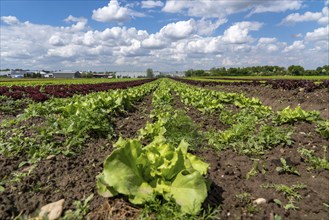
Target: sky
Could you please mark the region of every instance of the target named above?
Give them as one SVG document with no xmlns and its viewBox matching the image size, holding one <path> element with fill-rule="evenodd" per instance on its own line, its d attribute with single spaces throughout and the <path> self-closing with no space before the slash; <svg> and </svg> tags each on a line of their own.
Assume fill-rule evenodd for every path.
<svg viewBox="0 0 329 220">
<path fill-rule="evenodd" d="M 1 0 L 0 53 L 0 69 L 11 68 L 58 70 L 129 71 L 144 71 L 148 68 L 158 71 L 180 71 L 190 69 L 209 69 L 213 67 L 236 67 L 274 65 L 287 67 L 291 65 L 300 65 L 308 69 L 314 69 L 320 66 L 329 65 L 329 0 L 169 0 L 165 1 L 155 0 L 134 1 L 130 0 L 23 0 Z"/>
</svg>

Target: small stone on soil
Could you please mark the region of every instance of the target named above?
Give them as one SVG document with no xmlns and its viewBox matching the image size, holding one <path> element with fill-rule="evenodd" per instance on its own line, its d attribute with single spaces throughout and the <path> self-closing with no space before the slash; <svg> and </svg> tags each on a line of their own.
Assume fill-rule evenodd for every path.
<svg viewBox="0 0 329 220">
<path fill-rule="evenodd" d="M 39 217 L 47 217 L 47 219 L 51 220 L 55 220 L 59 218 L 61 215 L 63 210 L 64 200 L 65 199 L 61 199 L 61 200 L 46 205 L 41 208 L 39 215 Z"/>
<path fill-rule="evenodd" d="M 267 200 L 263 198 L 259 198 L 255 200 L 254 199 L 253 204 L 259 205 L 264 204 L 268 201 Z"/>
<path fill-rule="evenodd" d="M 49 160 L 55 157 L 55 155 L 50 155 L 45 159 Z"/>
</svg>

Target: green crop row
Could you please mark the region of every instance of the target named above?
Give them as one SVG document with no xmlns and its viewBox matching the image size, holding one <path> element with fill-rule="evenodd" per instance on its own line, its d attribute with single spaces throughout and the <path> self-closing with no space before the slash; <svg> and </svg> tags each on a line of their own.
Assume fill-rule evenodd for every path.
<svg viewBox="0 0 329 220">
<path fill-rule="evenodd" d="M 21 154 L 26 155 L 28 159 L 34 161 L 51 154 L 57 154 L 61 152 L 67 154 L 78 151 L 82 144 L 90 137 L 112 136 L 113 132 L 112 119 L 121 113 L 133 107 L 133 103 L 141 99 L 155 89 L 157 82 L 153 82 L 141 86 L 123 90 L 113 90 L 106 92 L 91 93 L 87 95 L 76 95 L 70 98 L 54 98 L 42 103 L 32 103 L 26 108 L 24 113 L 12 120 L 3 122 L 0 128 L 0 154 L 7 155 Z"/>
<path fill-rule="evenodd" d="M 89 84 L 106 83 L 119 82 L 137 80 L 136 78 L 124 78 L 116 79 L 96 78 L 87 78 L 67 79 L 54 79 L 56 78 L 48 79 L 19 79 L 4 78 L 0 79 L 0 86 L 14 86 L 12 85 L 19 86 L 24 86 L 45 85 L 60 85 L 81 84 Z"/>
<path fill-rule="evenodd" d="M 177 82 L 172 82 L 171 85 L 184 104 L 192 106 L 204 114 L 211 114 L 215 112 L 219 113 L 218 121 L 230 127 L 226 130 L 210 130 L 204 133 L 208 140 L 209 145 L 217 149 L 221 150 L 230 148 L 236 151 L 244 154 L 253 155 L 263 154 L 267 150 L 278 145 L 290 145 L 292 142 L 290 137 L 293 132 L 293 126 L 287 126 L 282 127 L 283 124 L 291 125 L 296 122 L 301 121 L 305 121 L 311 123 L 316 123 L 318 127 L 318 132 L 325 136 L 327 134 L 326 129 L 327 123 L 321 119 L 318 111 L 312 111 L 308 112 L 303 110 L 299 107 L 292 109 L 289 107 L 277 112 L 273 112 L 271 108 L 262 104 L 258 98 L 247 98 L 242 94 L 221 92 L 197 87 Z"/>
<path fill-rule="evenodd" d="M 106 197 L 111 197 L 119 194 L 123 194 L 128 196 L 130 202 L 137 204 L 145 204 L 156 203 L 159 197 L 165 201 L 170 202 L 175 202 L 180 208 L 181 212 L 191 215 L 195 215 L 199 213 L 201 209 L 201 205 L 207 196 L 207 185 L 203 175 L 207 174 L 208 164 L 203 162 L 195 156 L 188 152 L 189 143 L 185 140 L 188 139 L 187 134 L 177 133 L 181 126 L 178 122 L 186 121 L 182 112 L 177 111 L 171 106 L 172 100 L 171 90 L 168 87 L 169 82 L 162 79 L 159 86 L 153 94 L 152 105 L 153 109 L 150 116 L 154 121 L 146 124 L 145 128 L 141 129 L 138 137 L 126 140 L 120 139 L 116 144 L 116 149 L 107 158 L 104 163 L 104 170 L 97 178 L 97 185 L 100 194 Z"/>
</svg>

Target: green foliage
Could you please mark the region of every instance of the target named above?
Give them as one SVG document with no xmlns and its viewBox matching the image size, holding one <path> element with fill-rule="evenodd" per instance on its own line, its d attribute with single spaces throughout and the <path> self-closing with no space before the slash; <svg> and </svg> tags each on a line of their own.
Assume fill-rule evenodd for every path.
<svg viewBox="0 0 329 220">
<path fill-rule="evenodd" d="M 84 220 L 89 211 L 89 204 L 93 198 L 94 196 L 94 194 L 92 194 L 82 201 L 78 201 L 80 200 L 74 201 L 73 205 L 75 206 L 75 210 L 74 211 L 72 210 L 66 211 L 65 214 L 60 220 Z"/>
<path fill-rule="evenodd" d="M 304 71 L 305 71 L 303 67 L 298 65 L 292 65 L 288 67 L 288 72 L 292 75 L 304 75 Z"/>
<path fill-rule="evenodd" d="M 265 151 L 271 149 L 271 148 L 280 144 L 284 144 L 291 145 L 291 139 L 290 137 L 292 133 L 288 129 L 284 129 L 267 125 L 261 125 L 258 130 L 256 127 L 256 121 L 248 120 L 248 117 L 245 117 L 245 121 L 238 122 L 229 129 L 222 132 L 208 132 L 204 135 L 208 138 L 208 143 L 216 148 L 216 149 L 221 150 L 229 148 L 229 147 L 238 152 L 242 154 L 251 155 L 259 155 L 264 154 Z"/>
<path fill-rule="evenodd" d="M 298 207 L 294 206 L 294 202 L 297 200 L 303 199 L 297 190 L 304 189 L 307 187 L 303 184 L 298 184 L 290 186 L 289 186 L 282 184 L 266 184 L 268 185 L 264 185 L 261 187 L 268 188 L 274 188 L 276 191 L 281 192 L 283 193 L 286 198 L 289 202 L 285 207 L 285 209 L 298 209 Z M 277 200 L 276 203 L 280 205 L 280 202 L 282 206 L 282 204 L 280 200 Z"/>
<path fill-rule="evenodd" d="M 171 105 L 172 99 L 171 93 L 166 80 L 162 80 L 159 85 L 153 96 L 151 117 L 154 119 L 154 123 L 149 123 L 141 130 L 138 138 L 126 140 L 120 139 L 116 144 L 117 149 L 104 161 L 104 171 L 97 178 L 97 185 L 99 193 L 106 197 L 110 197 L 120 194 L 128 196 L 130 202 L 137 204 L 154 204 L 159 196 L 169 203 L 174 202 L 178 204 L 180 208 L 180 212 L 195 215 L 200 212 L 202 203 L 207 195 L 207 185 L 205 180 L 202 175 L 206 175 L 208 165 L 193 155 L 187 152 L 188 146 L 186 139 L 192 141 L 198 134 L 190 118 L 185 115 L 183 111 L 174 110 Z M 144 147 L 145 139 L 147 144 Z"/>
<path fill-rule="evenodd" d="M 275 213 L 274 220 L 282 220 L 281 216 L 276 214 Z"/>
<path fill-rule="evenodd" d="M 271 118 L 273 113 L 270 107 L 264 106 L 258 99 L 245 97 L 243 94 L 226 93 L 194 87 L 184 84 L 175 82 L 173 87 L 172 87 L 179 96 L 182 102 L 187 105 L 191 105 L 204 113 L 212 113 L 216 111 L 220 111 L 219 121 L 227 125 L 231 125 L 231 127 L 224 131 L 219 131 L 215 130 L 206 132 L 204 134 L 210 145 L 219 150 L 231 148 L 240 153 L 251 155 L 256 155 L 263 154 L 265 150 L 271 149 L 271 148 L 280 144 L 285 144 L 290 145 L 291 141 L 290 137 L 292 133 L 288 129 L 284 129 L 270 125 L 267 118 Z M 232 111 L 224 107 L 229 104 L 233 104 L 240 110 L 237 114 L 232 114 Z"/>
<path fill-rule="evenodd" d="M 279 206 L 285 209 L 286 210 L 290 210 L 288 209 L 296 210 L 300 208 L 296 207 L 293 201 L 289 201 L 285 206 L 279 199 L 274 199 L 274 202 Z M 281 217 L 280 218 L 281 220 Z"/>
<path fill-rule="evenodd" d="M 124 90 L 112 90 L 108 92 L 91 93 L 87 95 L 76 95 L 70 98 L 57 98 L 51 99 L 43 103 L 31 103 L 24 113 L 12 121 L 8 121 L 0 125 L 0 154 L 4 155 L 23 154 L 27 155 L 30 162 L 34 162 L 50 154 L 56 154 L 61 153 L 68 155 L 79 151 L 87 139 L 91 137 L 110 137 L 113 135 L 112 118 L 133 107 L 133 103 L 139 100 L 152 91 L 157 86 L 157 82 L 153 82 L 136 87 Z M 33 118 L 41 119 L 42 123 L 35 123 L 30 126 L 19 126 L 33 120 Z"/>
<path fill-rule="evenodd" d="M 30 99 L 20 99 L 14 100 L 11 98 L 5 96 L 1 96 L 0 94 L 0 104 L 1 102 L 0 109 L 0 113 L 10 114 L 14 114 L 14 115 L 22 111 L 31 101 Z"/>
<path fill-rule="evenodd" d="M 319 75 L 324 75 L 328 76 L 329 74 L 329 65 L 325 65 L 321 67 L 319 67 L 316 69 L 316 73 Z"/>
<path fill-rule="evenodd" d="M 216 111 L 220 110 L 224 108 L 224 104 L 233 104 L 239 108 L 246 108 L 254 111 L 257 116 L 263 118 L 267 116 L 271 111 L 270 107 L 264 106 L 257 98 L 253 98 L 249 99 L 242 94 L 231 93 L 227 93 L 210 90 L 200 88 L 196 87 L 192 87 L 185 84 L 175 82 L 175 86 L 173 88 L 180 97 L 182 102 L 187 105 L 191 105 L 199 110 L 204 113 L 212 113 Z"/>
<path fill-rule="evenodd" d="M 324 150 L 323 157 L 323 158 L 318 157 L 314 155 L 314 150 L 309 150 L 305 148 L 298 148 L 298 152 L 300 153 L 307 163 L 308 163 L 315 169 L 322 169 L 329 170 L 329 163 L 327 159 L 326 158 L 327 147 L 325 146 L 323 146 L 323 152 Z"/>
<path fill-rule="evenodd" d="M 3 187 L 7 184 L 11 184 L 19 182 L 24 178 L 28 176 L 32 173 L 36 166 L 37 165 L 31 165 L 33 166 L 26 167 L 24 171 L 16 171 L 12 172 L 9 176 L 5 176 L 0 182 L 0 192 L 5 191 L 5 187 Z"/>
<path fill-rule="evenodd" d="M 205 70 L 195 70 L 191 69 L 186 71 L 185 70 L 185 75 L 186 77 L 197 76 L 203 76 L 208 75 Z"/>
<path fill-rule="evenodd" d="M 178 110 L 174 109 L 171 105 L 172 101 L 172 97 L 170 89 L 167 85 L 168 81 L 163 81 L 164 83 L 160 83 L 159 87 L 153 94 L 152 105 L 154 109 L 151 111 L 151 117 L 157 120 L 153 124 L 148 122 L 144 129 L 140 129 L 140 138 L 142 139 L 151 140 L 155 137 L 159 135 L 164 135 L 167 141 L 168 142 L 174 145 L 178 145 L 182 139 L 186 140 L 190 145 L 190 149 L 194 149 L 202 142 L 203 138 L 201 134 L 199 133 L 197 128 L 190 117 L 189 118 L 183 110 Z"/>
<path fill-rule="evenodd" d="M 253 161 L 253 164 L 251 170 L 246 174 L 246 178 L 247 180 L 251 177 L 255 176 L 259 173 L 258 169 L 259 161 L 260 160 L 256 159 Z"/>
<path fill-rule="evenodd" d="M 204 210 L 198 215 L 192 215 L 185 213 L 181 212 L 180 208 L 176 203 L 171 201 L 167 202 L 163 202 L 162 200 L 156 198 L 153 202 L 149 203 L 148 204 L 147 202 L 143 208 L 141 213 L 137 219 L 140 220 L 151 220 L 158 219 L 160 220 L 165 219 L 186 220 L 219 220 L 218 215 L 218 210 L 211 208 Z"/>
<path fill-rule="evenodd" d="M 319 121 L 317 125 L 316 131 L 322 135 L 324 137 L 328 139 L 329 139 L 329 120 L 322 120 L 324 121 Z"/>
<path fill-rule="evenodd" d="M 287 107 L 281 111 L 277 112 L 277 115 L 275 119 L 274 117 L 274 122 L 280 125 L 282 124 L 289 123 L 293 123 L 298 121 L 302 121 L 313 122 L 319 119 L 320 117 L 320 113 L 317 111 L 306 111 L 302 110 L 300 106 L 297 106 L 293 111 L 289 106 Z"/>
<path fill-rule="evenodd" d="M 297 169 L 291 166 L 289 166 L 284 158 L 280 158 L 280 162 L 281 160 L 282 167 L 276 167 L 276 171 L 280 173 L 284 173 L 293 174 L 300 176 L 300 174 L 297 170 Z"/>
<path fill-rule="evenodd" d="M 247 192 L 243 192 L 239 194 L 238 193 L 235 197 L 240 200 L 239 201 L 244 208 L 247 212 L 252 214 L 258 212 L 259 210 L 252 202 L 251 194 Z"/>
<path fill-rule="evenodd" d="M 315 70 L 305 70 L 302 66 L 296 65 L 289 66 L 288 69 L 278 66 L 271 66 L 265 65 L 267 66 L 263 66 L 239 67 L 234 67 L 228 68 L 222 67 L 218 68 L 214 67 L 209 70 L 209 73 L 203 70 L 199 70 L 199 74 L 195 74 L 195 70 L 189 70 L 185 72 L 185 76 L 189 77 L 192 76 L 205 76 L 209 75 L 214 76 L 281 76 L 292 75 L 296 76 L 309 75 L 329 75 L 329 65 L 322 66 L 324 67 L 319 67 Z"/>
<path fill-rule="evenodd" d="M 154 76 L 153 69 L 149 68 L 148 68 L 146 72 L 146 77 L 149 78 L 154 78 Z"/>
<path fill-rule="evenodd" d="M 208 165 L 189 153 L 187 153 L 188 144 L 183 140 L 178 147 L 167 143 L 163 137 L 159 136 L 144 148 L 139 140 L 119 140 L 116 144 L 117 149 L 104 161 L 104 170 L 97 178 L 97 185 L 99 193 L 103 196 L 107 197 L 111 197 L 117 194 L 123 194 L 128 196 L 130 202 L 137 204 L 143 204 L 147 202 L 154 201 L 157 195 L 162 195 L 163 198 L 168 201 L 174 200 L 181 208 L 184 213 L 196 214 L 200 211 L 202 203 L 207 195 L 207 188 L 206 183 L 202 175 L 206 175 Z"/>
<path fill-rule="evenodd" d="M 171 116 L 168 121 L 168 122 L 170 122 L 165 125 L 164 126 L 166 130 L 166 132 L 164 135 L 168 142 L 174 145 L 178 145 L 181 140 L 183 139 L 190 143 L 190 148 L 192 149 L 196 149 L 201 143 L 203 139 L 202 135 L 199 133 L 197 128 L 193 122 L 191 118 L 190 118 L 182 111 L 176 111 L 176 113 L 172 115 Z"/>
</svg>

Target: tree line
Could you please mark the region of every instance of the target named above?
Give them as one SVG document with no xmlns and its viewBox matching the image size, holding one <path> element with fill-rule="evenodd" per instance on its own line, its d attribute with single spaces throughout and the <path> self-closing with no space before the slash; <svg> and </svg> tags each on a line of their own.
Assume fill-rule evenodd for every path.
<svg viewBox="0 0 329 220">
<path fill-rule="evenodd" d="M 216 68 L 214 67 L 209 70 L 196 70 L 192 69 L 185 71 L 185 77 L 198 76 L 264 76 L 287 75 L 293 75 L 297 76 L 310 75 L 308 76 L 317 75 L 329 75 L 329 65 L 325 65 L 321 67 L 319 67 L 314 70 L 305 70 L 302 66 L 296 65 L 292 65 L 287 68 L 278 66 L 263 66 L 241 67 L 243 68 L 237 67 L 226 68 L 224 67 Z"/>
</svg>

